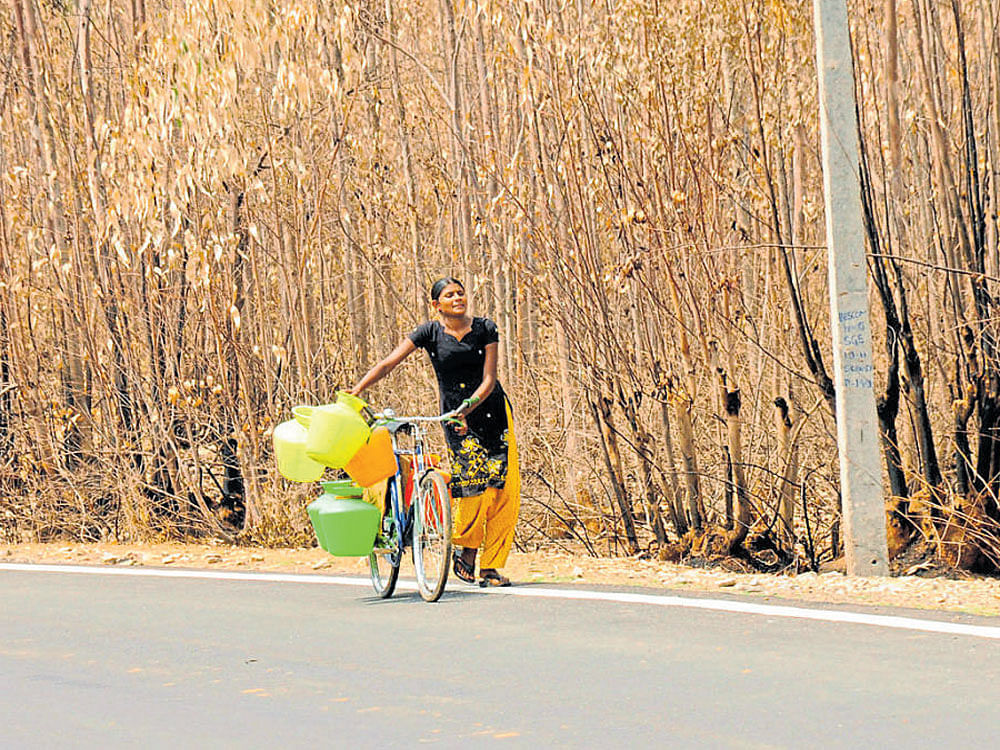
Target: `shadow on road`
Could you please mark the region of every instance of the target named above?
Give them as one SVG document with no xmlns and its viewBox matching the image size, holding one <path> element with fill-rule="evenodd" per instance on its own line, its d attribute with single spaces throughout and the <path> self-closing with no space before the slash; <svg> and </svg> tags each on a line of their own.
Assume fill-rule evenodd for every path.
<svg viewBox="0 0 1000 750">
<path fill-rule="evenodd" d="M 433 604 L 440 604 L 467 600 L 471 597 L 475 597 L 490 593 L 492 589 L 465 584 L 452 588 L 450 584 L 439 601 Z M 395 601 L 402 601 L 424 603 L 418 592 L 409 590 L 397 591 L 390 597 L 385 599 L 372 595 L 361 597 L 362 601 L 368 605 L 390 604 Z M 547 584 L 541 582 L 519 582 L 510 587 L 497 588 L 495 593 L 501 593 L 515 588 L 519 589 L 543 587 Z"/>
</svg>

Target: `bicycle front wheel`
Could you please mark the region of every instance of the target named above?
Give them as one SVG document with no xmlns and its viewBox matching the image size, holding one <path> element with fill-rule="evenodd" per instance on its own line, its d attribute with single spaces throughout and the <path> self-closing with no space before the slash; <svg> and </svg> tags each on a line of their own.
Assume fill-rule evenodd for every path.
<svg viewBox="0 0 1000 750">
<path fill-rule="evenodd" d="M 444 478 L 438 471 L 429 471 L 420 483 L 419 490 L 414 500 L 413 559 L 418 589 L 423 599 L 430 602 L 438 600 L 443 593 L 448 576 L 451 554 L 452 525 L 451 496 Z"/>
</svg>

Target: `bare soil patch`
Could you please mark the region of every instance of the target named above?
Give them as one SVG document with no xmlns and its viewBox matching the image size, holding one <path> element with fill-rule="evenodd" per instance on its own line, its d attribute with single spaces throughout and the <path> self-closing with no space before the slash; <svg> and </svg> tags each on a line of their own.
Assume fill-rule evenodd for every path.
<svg viewBox="0 0 1000 750">
<path fill-rule="evenodd" d="M 505 571 L 515 583 L 537 582 L 569 585 L 589 584 L 639 587 L 662 592 L 690 591 L 741 594 L 766 600 L 776 598 L 822 603 L 838 603 L 900 607 L 1000 616 L 1000 580 L 989 578 L 957 579 L 908 575 L 884 579 L 849 578 L 838 571 L 789 575 L 731 572 L 722 567 L 699 568 L 651 560 L 627 558 L 597 558 L 560 552 L 513 552 Z M 167 567 L 367 576 L 367 560 L 355 558 L 336 558 L 317 548 L 259 548 L 230 546 L 221 544 L 185 544 L 172 542 L 156 544 L 95 544 L 65 543 L 0 545 L 0 562 Z"/>
</svg>

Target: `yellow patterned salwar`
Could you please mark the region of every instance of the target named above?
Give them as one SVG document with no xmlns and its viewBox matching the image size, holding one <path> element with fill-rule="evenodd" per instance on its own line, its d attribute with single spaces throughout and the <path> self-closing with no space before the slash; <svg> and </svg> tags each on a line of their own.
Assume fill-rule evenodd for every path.
<svg viewBox="0 0 1000 750">
<path fill-rule="evenodd" d="M 453 544 L 465 548 L 482 548 L 480 568 L 503 568 L 512 545 L 520 504 L 520 479 L 517 449 L 510 408 L 508 403 L 506 409 L 509 428 L 507 432 L 507 471 L 506 482 L 502 488 L 488 487 L 483 493 L 473 496 L 456 498 Z"/>
</svg>

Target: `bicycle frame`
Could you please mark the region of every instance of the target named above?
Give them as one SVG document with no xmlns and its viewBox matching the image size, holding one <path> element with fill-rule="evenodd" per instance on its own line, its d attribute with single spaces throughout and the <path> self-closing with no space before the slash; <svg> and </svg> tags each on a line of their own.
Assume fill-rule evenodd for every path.
<svg viewBox="0 0 1000 750">
<path fill-rule="evenodd" d="M 382 520 L 375 547 L 369 555 L 369 567 L 376 594 L 383 600 L 393 595 L 398 578 L 403 555 L 407 547 L 411 547 L 419 594 L 425 601 L 434 602 L 440 598 L 446 585 L 450 563 L 452 527 L 450 496 L 444 475 L 437 470 L 426 449 L 426 424 L 432 422 L 440 423 L 453 418 L 453 413 L 432 417 L 398 417 L 389 409 L 375 419 L 389 431 L 392 447 L 397 463 L 396 473 L 389 478 L 382 506 Z M 400 437 L 406 433 L 412 440 L 412 450 L 403 449 Z M 409 504 L 406 495 L 410 480 L 413 486 Z M 412 463 L 410 472 L 404 470 L 403 459 Z"/>
<path fill-rule="evenodd" d="M 393 566 L 399 566 L 406 547 L 412 540 L 413 518 L 412 514 L 413 498 L 407 506 L 404 502 L 406 490 L 400 457 L 412 455 L 413 463 L 412 470 L 413 492 L 420 492 L 420 479 L 432 467 L 428 460 L 425 441 L 427 423 L 444 421 L 448 415 L 436 417 L 397 417 L 388 413 L 376 415 L 377 421 L 389 428 L 394 453 L 397 460 L 397 470 L 388 483 L 388 512 L 399 530 L 400 547 L 394 550 L 380 549 L 375 551 L 382 554 L 391 553 L 390 561 Z M 406 450 L 400 447 L 399 435 L 408 431 L 413 441 L 413 450 Z"/>
</svg>

